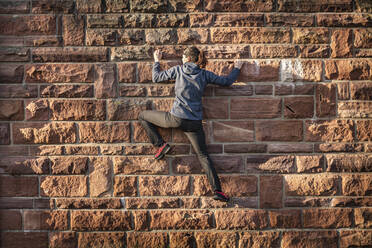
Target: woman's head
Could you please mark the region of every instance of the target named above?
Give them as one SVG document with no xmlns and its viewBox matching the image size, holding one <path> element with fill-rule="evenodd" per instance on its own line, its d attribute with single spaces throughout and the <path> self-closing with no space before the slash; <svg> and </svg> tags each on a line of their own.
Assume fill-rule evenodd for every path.
<svg viewBox="0 0 372 248">
<path fill-rule="evenodd" d="M 189 47 L 184 50 L 183 57 L 182 59 L 183 63 L 189 62 L 196 63 L 198 62 L 200 53 L 199 49 L 194 46 L 190 47 Z"/>
</svg>

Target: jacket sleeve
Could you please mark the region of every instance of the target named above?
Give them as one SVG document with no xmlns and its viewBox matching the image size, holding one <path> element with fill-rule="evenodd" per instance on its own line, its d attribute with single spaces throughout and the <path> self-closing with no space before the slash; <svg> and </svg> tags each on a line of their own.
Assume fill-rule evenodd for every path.
<svg viewBox="0 0 372 248">
<path fill-rule="evenodd" d="M 177 66 L 171 67 L 170 69 L 163 71 L 160 70 L 160 64 L 159 62 L 155 62 L 152 69 L 152 80 L 155 84 L 156 83 L 173 79 L 176 79 L 177 74 L 176 70 Z"/>
<path fill-rule="evenodd" d="M 206 74 L 208 83 L 224 86 L 229 86 L 233 84 L 236 80 L 240 72 L 240 69 L 236 68 L 234 68 L 228 76 L 219 76 L 214 73 L 210 71 L 205 71 L 208 73 Z"/>
</svg>

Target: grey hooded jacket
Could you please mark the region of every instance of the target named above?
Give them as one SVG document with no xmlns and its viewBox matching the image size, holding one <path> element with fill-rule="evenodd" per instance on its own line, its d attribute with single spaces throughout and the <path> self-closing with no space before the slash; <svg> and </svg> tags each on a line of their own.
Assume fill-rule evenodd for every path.
<svg viewBox="0 0 372 248">
<path fill-rule="evenodd" d="M 152 81 L 156 83 L 169 80 L 175 80 L 175 99 L 170 113 L 182 119 L 195 120 L 202 120 L 203 116 L 202 109 L 202 98 L 204 89 L 208 83 L 224 86 L 230 86 L 237 78 L 240 71 L 238 68 L 234 68 L 228 76 L 219 76 L 210 71 L 199 68 L 197 64 L 189 62 L 185 63 L 181 66 L 180 65 L 172 67 L 170 69 L 163 71 L 160 70 L 160 63 L 155 61 L 152 71 Z"/>
</svg>

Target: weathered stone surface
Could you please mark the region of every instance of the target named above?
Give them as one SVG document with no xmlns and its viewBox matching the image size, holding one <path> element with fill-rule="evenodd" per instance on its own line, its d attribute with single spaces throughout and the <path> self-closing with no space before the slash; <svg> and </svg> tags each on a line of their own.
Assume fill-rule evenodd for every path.
<svg viewBox="0 0 372 248">
<path fill-rule="evenodd" d="M 286 195 L 291 196 L 321 196 L 334 195 L 338 194 L 338 190 L 339 176 L 333 176 L 321 174 L 316 174 L 314 175 L 285 175 L 284 177 L 285 181 L 285 185 Z"/>
<path fill-rule="evenodd" d="M 279 210 L 275 211 L 269 211 L 268 213 L 269 217 L 270 225 L 273 228 L 300 228 L 301 226 L 301 211 L 299 210 Z"/>
<path fill-rule="evenodd" d="M 159 45 L 172 44 L 176 44 L 177 42 L 177 34 L 176 30 L 170 29 L 147 29 L 146 32 L 146 43 L 150 45 Z"/>
<path fill-rule="evenodd" d="M 41 97 L 54 98 L 76 98 L 87 97 L 89 98 L 94 96 L 93 85 L 53 85 L 47 86 L 44 85 L 40 86 L 40 91 Z"/>
<path fill-rule="evenodd" d="M 148 12 L 153 13 L 151 12 L 160 13 L 158 12 L 162 13 L 167 12 L 168 8 L 168 2 L 164 0 L 155 0 L 150 3 L 146 1 L 142 0 L 135 0 L 133 1 L 132 1 L 130 6 L 131 8 L 131 12 Z"/>
<path fill-rule="evenodd" d="M 79 196 L 83 197 L 87 195 L 87 176 L 46 176 L 41 179 L 41 183 L 40 188 L 42 196 L 61 197 L 79 197 Z"/>
<path fill-rule="evenodd" d="M 94 146 L 65 146 L 65 154 L 68 155 L 98 155 L 98 147 Z"/>
<path fill-rule="evenodd" d="M 50 248 L 55 248 L 62 247 L 69 248 L 73 248 L 77 246 L 77 237 L 76 233 L 72 232 L 53 232 L 50 237 Z"/>
<path fill-rule="evenodd" d="M 76 128 L 74 124 L 66 122 L 67 123 L 21 123 L 13 124 L 13 135 L 15 144 L 37 144 L 44 143 L 51 144 L 72 143 L 76 142 Z"/>
<path fill-rule="evenodd" d="M 343 30 L 338 29 L 340 30 L 335 30 L 332 32 L 331 41 L 331 56 L 332 58 L 343 57 L 352 57 L 352 30 L 350 29 L 341 29 Z"/>
<path fill-rule="evenodd" d="M 130 128 L 129 123 L 125 122 L 116 123 L 106 122 L 85 122 L 83 123 L 79 123 L 79 130 L 80 142 L 85 143 L 97 142 L 98 143 L 115 143 L 130 142 Z"/>
<path fill-rule="evenodd" d="M 132 30 L 128 29 L 130 30 L 119 30 L 118 35 L 118 43 L 121 45 L 141 45 L 145 44 L 145 31 L 143 30 Z"/>
<path fill-rule="evenodd" d="M 92 14 L 87 16 L 87 27 L 90 28 L 119 28 L 123 26 L 122 23 L 122 17 L 119 15 L 100 15 Z"/>
<path fill-rule="evenodd" d="M 336 85 L 334 84 L 318 84 L 316 87 L 316 113 L 317 117 L 332 117 L 336 116 Z"/>
<path fill-rule="evenodd" d="M 370 26 L 371 17 L 367 14 L 355 14 L 343 13 L 331 14 L 327 13 L 329 14 L 318 14 L 316 15 L 317 21 L 317 26 L 336 27 L 363 27 Z"/>
<path fill-rule="evenodd" d="M 215 214 L 216 222 L 216 228 L 224 230 L 225 229 L 235 229 L 250 230 L 263 229 L 267 227 L 269 223 L 266 216 L 266 211 L 262 210 L 216 210 Z"/>
<path fill-rule="evenodd" d="M 371 141 L 372 139 L 372 131 L 371 133 L 372 127 L 372 121 L 371 121 L 365 120 L 367 121 L 357 121 L 356 124 L 356 136 L 359 141 Z"/>
<path fill-rule="evenodd" d="M 341 154 L 339 155 L 326 155 L 327 163 L 327 171 L 334 172 L 371 172 L 372 170 L 372 156 L 368 155 L 350 155 Z"/>
<path fill-rule="evenodd" d="M 96 98 L 112 98 L 117 97 L 117 83 L 115 73 L 116 68 L 114 64 L 102 64 L 100 65 L 95 65 L 96 78 L 94 86 L 95 90 L 95 94 Z"/>
<path fill-rule="evenodd" d="M 333 228 L 350 227 L 352 224 L 352 209 L 307 209 L 303 211 L 303 227 L 308 228 Z"/>
<path fill-rule="evenodd" d="M 46 232 L 2 232 L 1 234 L 0 232 L 0 237 L 2 241 L 2 246 L 8 247 L 11 248 L 23 248 L 31 246 L 35 248 L 41 248 L 45 247 L 46 244 L 48 244 L 48 233 Z M 24 245 L 27 244 L 27 246 Z"/>
<path fill-rule="evenodd" d="M 35 16 L 33 15 L 4 15 L 0 17 L 0 23 L 2 23 L 0 30 L 0 35 L 13 35 L 17 36 L 34 35 L 52 35 L 56 34 L 56 16 L 46 15 Z"/>
<path fill-rule="evenodd" d="M 169 208 L 178 208 L 180 207 L 180 203 L 179 198 L 178 198 L 172 197 L 174 198 L 127 198 L 126 201 L 126 205 L 128 209 L 150 209 Z"/>
<path fill-rule="evenodd" d="M 287 118 L 309 118 L 313 117 L 314 113 L 314 101 L 312 96 L 310 97 L 290 97 L 284 98 L 284 105 L 285 109 L 284 112 L 284 116 Z"/>
<path fill-rule="evenodd" d="M 170 6 L 170 10 L 173 12 L 199 12 L 203 10 L 203 1 L 199 0 L 190 1 L 184 0 L 181 1 L 177 0 L 170 0 L 169 2 Z"/>
<path fill-rule="evenodd" d="M 45 1 L 47 0 L 37 1 L 33 0 L 32 3 L 32 13 L 40 14 L 55 13 L 53 14 L 62 13 L 66 14 L 68 13 L 72 13 L 74 8 L 74 1 L 70 0 L 64 1 L 57 0 Z"/>
<path fill-rule="evenodd" d="M 214 122 L 213 123 L 213 138 L 215 142 L 246 142 L 253 141 L 254 139 L 253 122 L 241 121 L 234 121 L 226 122 L 216 121 Z"/>
<path fill-rule="evenodd" d="M 25 14 L 30 12 L 30 4 L 29 2 L 17 1 L 2 1 L 0 4 L 0 13 L 3 14 Z"/>
<path fill-rule="evenodd" d="M 372 100 L 372 83 L 370 82 L 363 82 L 353 83 L 354 82 L 350 83 L 350 93 L 351 99 L 356 100 L 368 100 L 366 101 Z"/>
<path fill-rule="evenodd" d="M 355 29 L 353 30 L 354 38 L 354 46 L 357 48 L 372 48 L 372 44 L 371 40 L 372 36 L 372 31 L 369 27 L 369 29 Z"/>
<path fill-rule="evenodd" d="M 85 37 L 84 30 L 84 16 L 63 16 L 63 40 L 64 46 L 80 46 L 84 45 L 84 35 Z"/>
<path fill-rule="evenodd" d="M 323 198 L 315 197 L 287 197 L 285 200 L 285 204 L 283 204 L 287 207 L 300 207 L 298 208 L 307 207 L 330 207 L 332 198 L 327 198 L 321 197 Z M 340 199 L 338 198 L 333 198 L 336 199 Z"/>
<path fill-rule="evenodd" d="M 22 100 L 0 100 L 0 120 L 5 121 L 11 121 L 24 120 L 24 104 Z"/>
<path fill-rule="evenodd" d="M 89 170 L 89 184 L 90 196 L 92 197 L 96 197 L 111 196 L 110 192 L 112 183 L 112 170 L 111 172 L 112 163 L 110 159 L 106 157 L 98 157 L 90 159 Z"/>
<path fill-rule="evenodd" d="M 190 195 L 190 188 L 191 182 L 189 176 L 141 176 L 139 179 L 139 191 L 141 196 L 169 196 L 186 195 Z"/>
<path fill-rule="evenodd" d="M 107 53 L 107 49 L 99 47 L 65 47 L 61 48 L 60 47 L 56 48 L 34 48 L 32 55 L 32 60 L 35 62 L 108 62 Z"/>
<path fill-rule="evenodd" d="M 30 85 L 0 85 L 0 98 L 35 98 L 38 96 L 37 87 L 38 86 Z"/>
<path fill-rule="evenodd" d="M 158 27 L 188 27 L 189 21 L 189 16 L 185 14 L 158 14 L 156 17 L 156 22 L 155 26 Z"/>
<path fill-rule="evenodd" d="M 281 176 L 260 176 L 260 207 L 263 208 L 282 208 L 283 206 L 282 202 L 283 192 L 283 177 Z"/>
<path fill-rule="evenodd" d="M 118 13 L 129 12 L 129 0 L 108 0 L 105 2 L 106 6 L 106 12 L 111 13 Z"/>
<path fill-rule="evenodd" d="M 328 58 L 330 55 L 330 49 L 329 45 L 318 44 L 310 45 L 299 45 L 300 57 L 301 58 Z"/>
<path fill-rule="evenodd" d="M 328 43 L 329 41 L 329 33 L 328 29 L 324 28 L 293 28 L 293 39 L 294 43 L 299 44 L 315 44 Z"/>
<path fill-rule="evenodd" d="M 289 143 L 270 143 L 272 144 L 268 144 L 267 149 L 269 153 L 311 153 L 313 150 L 313 146 L 312 144 L 300 143 L 293 143 L 295 144 Z"/>
<path fill-rule="evenodd" d="M 350 198 L 352 197 L 345 197 L 343 198 L 339 197 L 341 198 L 336 198 L 332 199 L 330 206 L 333 207 L 368 207 L 372 206 L 372 201 L 370 198 L 360 197 L 356 197 Z"/>
<path fill-rule="evenodd" d="M 20 156 L 9 157 L 11 156 L 2 159 L 0 163 L 0 173 L 8 173 L 13 175 L 28 174 L 49 174 L 50 161 L 49 158 L 44 157 L 34 158 L 36 157 Z"/>
<path fill-rule="evenodd" d="M 358 208 L 360 209 L 355 209 L 354 212 L 355 225 L 359 228 L 370 228 L 372 225 L 372 210 L 368 208 Z"/>
<path fill-rule="evenodd" d="M 370 101 L 366 101 L 362 102 L 340 102 L 338 105 L 338 109 L 337 111 L 339 115 L 339 117 L 344 118 L 367 118 L 372 116 L 372 102 Z"/>
<path fill-rule="evenodd" d="M 252 58 L 262 59 L 265 58 L 286 58 L 297 57 L 297 51 L 296 47 L 289 45 L 275 45 L 271 46 L 257 45 L 252 45 L 251 48 Z"/>
<path fill-rule="evenodd" d="M 49 102 L 46 100 L 38 99 L 40 100 L 36 100 L 32 101 L 32 100 L 25 101 L 26 107 L 25 106 L 26 111 L 25 118 L 26 116 L 26 120 L 36 120 L 40 121 L 45 120 L 49 120 Z"/>
<path fill-rule="evenodd" d="M 111 48 L 111 61 L 118 61 L 137 60 L 141 60 L 152 59 L 152 48 L 148 46 L 124 46 L 116 48 Z"/>
<path fill-rule="evenodd" d="M 123 177 L 116 176 L 114 179 L 114 196 L 137 196 L 137 178 L 133 176 L 129 176 Z"/>
<path fill-rule="evenodd" d="M 6 145 L 10 144 L 10 128 L 9 124 L 5 123 L 1 123 L 3 124 L 0 124 L 0 144 L 2 145 Z M 1 155 L 1 151 L 0 153 Z"/>
<path fill-rule="evenodd" d="M 266 25 L 269 26 L 280 26 L 278 27 L 287 26 L 292 26 L 296 27 L 300 26 L 314 26 L 314 18 L 310 15 L 303 14 L 285 13 L 272 13 L 268 14 L 265 14 L 266 20 Z"/>
<path fill-rule="evenodd" d="M 230 248 L 235 247 L 235 241 L 236 237 L 234 232 L 222 232 L 224 233 L 218 232 L 207 232 L 209 233 L 203 232 L 198 232 L 196 233 L 195 234 L 195 238 L 197 246 L 198 247 L 204 248 L 213 247 L 228 247 Z"/>
<path fill-rule="evenodd" d="M 86 42 L 88 46 L 114 46 L 116 45 L 117 37 L 117 31 L 109 29 L 88 29 L 87 32 L 86 38 Z"/>
<path fill-rule="evenodd" d="M 146 88 L 143 86 L 124 85 L 123 85 L 119 87 L 119 95 L 122 97 L 145 97 L 146 95 Z"/>
<path fill-rule="evenodd" d="M 0 83 L 22 83 L 23 79 L 24 72 L 24 66 L 20 64 L 0 64 Z"/>
<path fill-rule="evenodd" d="M 72 83 L 93 82 L 94 78 L 93 70 L 93 66 L 88 64 L 30 64 L 25 66 L 25 81 L 28 83 Z"/>
<path fill-rule="evenodd" d="M 287 231 L 283 233 L 281 245 L 284 247 L 293 248 L 297 248 L 302 247 L 300 248 L 311 247 L 321 247 L 338 248 L 338 242 L 337 231 Z"/>
<path fill-rule="evenodd" d="M 310 82 L 318 82 L 322 81 L 322 60 L 310 60 L 288 59 L 284 59 L 279 62 L 281 63 L 280 70 L 280 81 L 285 82 L 291 82 L 296 81 L 305 82 L 303 81 Z"/>
<path fill-rule="evenodd" d="M 169 242 L 170 248 L 186 248 L 193 247 L 194 243 L 195 243 L 195 239 L 192 232 L 171 232 L 170 235 Z"/>
<path fill-rule="evenodd" d="M 347 0 L 330 2 L 329 1 L 325 2 L 319 2 L 315 0 L 307 1 L 285 0 L 279 0 L 278 3 L 278 10 L 284 12 L 345 12 L 352 11 L 353 9 L 353 5 L 351 0 Z"/>
<path fill-rule="evenodd" d="M 135 83 L 136 81 L 136 63 L 118 63 L 117 66 L 118 70 L 118 74 L 119 82 L 122 83 Z"/>
<path fill-rule="evenodd" d="M 71 226 L 72 230 L 77 231 L 99 231 L 103 230 L 105 231 L 116 230 L 120 231 L 125 230 L 131 230 L 131 214 L 126 211 L 71 211 Z"/>
<path fill-rule="evenodd" d="M 63 198 L 61 199 L 55 199 L 56 203 L 56 208 L 65 209 L 117 209 L 122 208 L 122 204 L 119 199 L 103 199 L 105 198 L 97 199 L 73 198 L 74 199 L 68 198 Z"/>
<path fill-rule="evenodd" d="M 51 165 L 51 170 L 52 174 L 85 174 L 88 169 L 88 158 L 86 157 L 52 157 L 51 159 L 50 157 Z"/>
<path fill-rule="evenodd" d="M 78 244 L 82 247 L 104 247 L 119 248 L 124 246 L 124 238 L 125 234 L 123 232 L 117 233 L 112 232 L 108 233 L 91 233 L 83 232 L 79 234 Z"/>
<path fill-rule="evenodd" d="M 372 245 L 372 232 L 368 230 L 344 230 L 340 232 L 340 246 L 345 247 L 367 247 Z"/>
<path fill-rule="evenodd" d="M 283 29 L 271 28 L 210 28 L 211 35 L 210 33 L 212 43 L 230 43 L 234 44 L 247 43 L 289 43 L 290 39 L 289 32 Z"/>
<path fill-rule="evenodd" d="M 259 153 L 266 152 L 267 145 L 263 144 L 224 144 L 224 152 L 227 153 Z"/>
<path fill-rule="evenodd" d="M 99 0 L 77 0 L 76 3 L 76 8 L 79 14 L 80 13 L 98 13 L 102 11 L 101 4 L 102 2 Z"/>
<path fill-rule="evenodd" d="M 127 238 L 127 243 L 128 247 L 166 247 L 168 242 L 167 234 L 163 232 L 154 232 L 150 233 L 136 232 L 131 232 L 133 233 L 128 233 Z"/>
<path fill-rule="evenodd" d="M 23 42 L 24 46 L 37 47 L 57 47 L 62 46 L 63 42 L 61 37 L 59 36 L 42 36 L 36 37 L 30 36 L 32 37 L 24 37 Z"/>
<path fill-rule="evenodd" d="M 232 1 L 224 2 L 213 0 L 207 0 L 206 3 L 205 9 L 206 11 L 215 12 L 269 12 L 273 10 L 274 6 L 274 5 L 273 1 L 256 2 L 256 1 L 251 2 L 251 1 L 246 2 L 242 3 L 241 1 L 234 0 Z"/>
<path fill-rule="evenodd" d="M 133 14 L 129 14 L 122 16 L 122 18 L 124 22 L 124 28 L 152 28 L 156 27 L 157 19 L 157 15 L 153 14 L 146 14 L 137 13 Z"/>
<path fill-rule="evenodd" d="M 268 232 L 243 232 L 239 233 L 239 248 L 252 247 L 280 247 L 280 234 L 277 232 L 266 231 Z"/>
<path fill-rule="evenodd" d="M 367 196 L 371 194 L 372 190 L 372 182 L 371 184 L 372 179 L 369 175 L 365 174 L 366 175 L 360 174 L 356 174 L 352 175 L 346 175 L 342 177 L 342 193 L 343 195 L 352 196 Z"/>
<path fill-rule="evenodd" d="M 124 147 L 124 154 L 127 155 L 151 155 L 155 154 L 157 150 L 156 147 L 155 147 L 151 145 L 129 145 Z"/>
<path fill-rule="evenodd" d="M 67 230 L 69 225 L 68 224 L 68 212 L 66 211 L 40 211 L 26 210 L 24 213 L 24 229 L 27 230 Z"/>
<path fill-rule="evenodd" d="M 107 104 L 108 111 L 108 119 L 113 121 L 130 120 L 137 120 L 138 118 L 139 113 L 140 113 L 145 110 L 150 110 L 151 108 L 151 102 L 148 100 L 143 100 L 139 99 L 139 100 L 135 99 L 137 100 L 112 100 L 108 101 L 108 106 Z"/>
<path fill-rule="evenodd" d="M 162 230 L 167 229 L 209 229 L 213 227 L 212 213 L 208 210 L 151 210 L 150 213 L 150 229 L 158 229 Z"/>
<path fill-rule="evenodd" d="M 293 156 L 285 156 L 265 155 L 249 155 L 247 156 L 246 167 L 246 171 L 253 173 L 273 172 L 278 173 L 290 173 L 295 172 L 295 165 L 294 161 L 295 157 Z"/>
<path fill-rule="evenodd" d="M 324 163 L 324 157 L 320 155 L 313 155 L 309 156 L 298 156 L 296 157 L 297 165 L 297 172 L 301 173 L 316 172 L 321 172 L 323 171 Z"/>
<path fill-rule="evenodd" d="M 256 140 L 263 141 L 302 141 L 302 121 L 256 121 Z"/>
<path fill-rule="evenodd" d="M 372 78 L 371 66 L 372 62 L 371 62 L 366 59 L 360 59 L 348 60 L 343 59 L 339 60 L 325 60 L 325 78 L 333 80 L 371 80 Z"/>
<path fill-rule="evenodd" d="M 354 125 L 352 121 L 348 120 L 339 120 L 335 119 L 330 121 L 321 120 L 315 121 L 305 121 L 305 141 L 313 141 L 342 142 L 349 142 L 353 141 L 353 135 Z"/>
<path fill-rule="evenodd" d="M 281 100 L 279 99 L 260 98 L 254 99 L 240 97 L 242 98 L 235 98 L 231 99 L 231 118 L 234 119 L 258 118 L 273 118 L 281 116 Z"/>
<path fill-rule="evenodd" d="M 177 32 L 178 40 L 178 44 L 205 44 L 209 42 L 209 29 L 202 29 L 198 28 L 200 29 L 178 29 Z"/>
<path fill-rule="evenodd" d="M 0 213 L 0 218 L 2 221 L 0 224 L 0 230 L 18 230 L 22 229 L 22 215 L 20 211 L 6 210 L 1 210 Z"/>
<path fill-rule="evenodd" d="M 3 197 L 36 197 L 38 194 L 38 178 L 36 177 L 19 177 L 1 176 L 0 186 L 0 196 Z"/>
<path fill-rule="evenodd" d="M 63 100 L 52 100 L 50 102 L 51 120 L 105 120 L 105 102 L 100 100 L 97 101 L 93 100 L 73 100 L 69 101 Z"/>
<path fill-rule="evenodd" d="M 123 146 L 119 145 L 101 145 L 100 148 L 102 154 L 107 155 L 122 155 L 123 153 Z"/>
<path fill-rule="evenodd" d="M 152 157 L 115 157 L 114 160 L 114 173 L 117 174 L 128 174 L 126 175 L 135 174 L 168 174 L 168 166 L 166 160 L 156 160 Z"/>
<path fill-rule="evenodd" d="M 0 61 L 5 62 L 26 62 L 30 60 L 30 52 L 28 48 L 1 48 L 0 51 Z"/>
</svg>

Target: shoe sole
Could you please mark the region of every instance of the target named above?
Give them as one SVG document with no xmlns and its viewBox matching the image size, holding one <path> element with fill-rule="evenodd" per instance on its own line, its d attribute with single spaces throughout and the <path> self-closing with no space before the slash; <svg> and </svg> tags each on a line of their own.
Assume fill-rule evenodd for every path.
<svg viewBox="0 0 372 248">
<path fill-rule="evenodd" d="M 170 147 L 166 147 L 158 157 L 155 157 L 156 160 L 160 160 L 161 159 L 170 151 L 171 147 L 169 146 Z"/>
<path fill-rule="evenodd" d="M 226 199 L 218 197 L 213 197 L 214 200 L 225 202 L 229 202 L 230 198 Z"/>
</svg>

